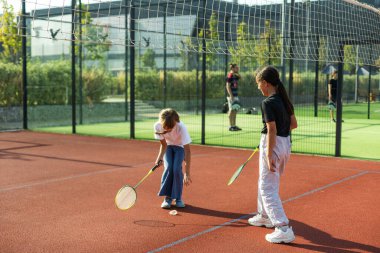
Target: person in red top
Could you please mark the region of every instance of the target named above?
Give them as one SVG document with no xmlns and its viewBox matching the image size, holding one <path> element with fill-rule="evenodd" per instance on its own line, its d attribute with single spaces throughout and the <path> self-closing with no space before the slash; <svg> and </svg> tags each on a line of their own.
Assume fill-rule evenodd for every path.
<svg viewBox="0 0 380 253">
<path fill-rule="evenodd" d="M 227 99 L 229 108 L 229 112 L 228 113 L 230 126 L 229 131 L 236 131 L 243 130 L 237 126 L 236 125 L 236 118 L 237 112 L 240 107 L 239 105 L 240 103 L 238 96 L 238 82 L 240 78 L 239 69 L 238 65 L 234 63 L 233 63 L 231 64 L 230 65 L 230 71 L 227 76 L 226 81 Z"/>
</svg>

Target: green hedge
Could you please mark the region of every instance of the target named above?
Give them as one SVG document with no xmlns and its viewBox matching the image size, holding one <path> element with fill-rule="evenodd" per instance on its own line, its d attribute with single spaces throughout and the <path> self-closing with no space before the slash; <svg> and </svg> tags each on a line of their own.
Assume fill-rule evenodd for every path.
<svg viewBox="0 0 380 253">
<path fill-rule="evenodd" d="M 196 71 L 167 71 L 167 100 L 177 100 L 181 99 L 186 100 L 191 100 L 196 97 L 197 91 Z M 164 73 L 162 71 L 156 72 L 150 71 L 152 72 L 142 72 L 136 73 L 136 98 L 142 100 L 154 101 L 157 100 L 163 100 Z M 225 96 L 225 79 L 224 72 L 218 71 L 208 71 L 206 77 L 206 98 L 208 99 L 221 98 Z M 242 96 L 252 96 L 259 95 L 259 92 L 256 87 L 252 77 L 252 73 L 246 73 L 239 83 L 239 91 Z M 201 74 L 199 71 L 198 76 L 198 94 L 201 94 Z"/>
<path fill-rule="evenodd" d="M 4 63 L 0 62 L 0 106 L 4 106 L 21 105 L 22 103 L 22 69 L 20 65 L 16 65 L 12 63 Z"/>
<path fill-rule="evenodd" d="M 106 97 L 109 95 L 112 95 L 114 84 L 117 82 L 115 77 L 112 76 L 110 72 L 106 71 L 103 69 L 91 68 L 93 69 L 88 69 L 83 72 L 82 81 L 83 79 L 83 95 L 86 99 L 83 103 L 98 103 L 102 101 Z M 77 98 L 79 95 L 77 92 Z"/>
<path fill-rule="evenodd" d="M 38 105 L 67 104 L 69 101 L 69 97 L 71 93 L 70 87 L 71 73 L 71 69 L 70 62 L 62 61 L 55 61 L 51 62 L 43 63 L 39 62 L 29 63 L 27 68 L 28 82 L 28 104 L 33 105 Z"/>
<path fill-rule="evenodd" d="M 28 63 L 27 69 L 28 87 L 27 85 L 28 95 L 28 105 L 52 105 L 71 104 L 71 63 L 68 61 L 52 61 L 44 63 L 38 61 Z M 83 103 L 99 103 L 107 96 L 112 94 L 112 91 L 117 81 L 116 77 L 113 77 L 110 72 L 97 68 L 84 69 L 82 77 L 83 83 Z M 0 106 L 9 106 L 22 104 L 22 71 L 21 66 L 10 63 L 0 63 Z M 79 80 L 76 81 L 77 93 L 77 99 L 79 96 Z M 77 69 L 77 74 L 80 72 Z"/>
<path fill-rule="evenodd" d="M 71 104 L 71 65 L 69 61 L 60 60 L 47 62 L 28 62 L 28 104 L 36 105 Z M 83 103 L 99 103 L 108 96 L 125 94 L 125 76 L 123 72 L 113 77 L 111 73 L 101 68 L 83 69 Z M 196 79 L 196 71 L 167 71 L 167 101 L 193 101 L 201 96 L 201 72 L 198 72 L 198 87 Z M 10 63 L 0 63 L 0 106 L 20 105 L 22 101 L 22 73 L 21 66 Z M 164 75 L 162 71 L 137 71 L 135 88 L 136 94 L 136 99 L 146 101 L 163 101 L 163 95 Z M 294 72 L 294 90 L 295 102 L 305 102 L 301 98 L 313 96 L 315 78 L 315 74 L 311 72 Z M 206 78 L 206 99 L 220 99 L 225 97 L 225 78 L 224 71 L 207 71 Z M 241 72 L 242 78 L 239 83 L 239 97 L 255 97 L 261 95 L 255 83 L 252 72 Z M 344 75 L 343 97 L 353 97 L 355 84 L 355 75 Z M 326 98 L 327 92 L 326 75 L 319 74 L 319 98 Z M 367 96 L 368 77 L 360 77 L 359 96 Z M 375 95 L 379 95 L 378 83 L 380 75 L 372 76 L 372 91 Z M 77 81 L 77 98 L 79 98 L 79 81 Z"/>
</svg>

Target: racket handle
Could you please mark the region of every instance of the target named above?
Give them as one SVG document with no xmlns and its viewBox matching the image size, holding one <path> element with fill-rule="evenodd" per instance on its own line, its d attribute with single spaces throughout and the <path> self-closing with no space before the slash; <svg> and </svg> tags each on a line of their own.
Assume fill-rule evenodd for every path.
<svg viewBox="0 0 380 253">
<path fill-rule="evenodd" d="M 162 160 L 159 160 L 157 164 L 151 169 L 152 171 L 152 172 L 162 164 Z"/>
</svg>

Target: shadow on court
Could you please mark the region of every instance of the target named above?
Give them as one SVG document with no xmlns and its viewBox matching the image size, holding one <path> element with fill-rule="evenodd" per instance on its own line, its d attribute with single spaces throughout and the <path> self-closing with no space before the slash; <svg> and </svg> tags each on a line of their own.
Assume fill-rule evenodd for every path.
<svg viewBox="0 0 380 253">
<path fill-rule="evenodd" d="M 186 205 L 186 208 L 180 209 L 176 209 L 178 212 L 177 216 L 181 216 L 181 213 L 188 213 L 209 216 L 225 218 L 229 219 L 225 222 L 239 218 L 241 218 L 241 220 L 231 223 L 222 225 L 228 227 L 245 227 L 249 226 L 247 222 L 248 217 L 253 216 L 250 214 L 236 213 L 230 212 L 226 212 L 210 209 L 195 206 L 191 205 Z M 188 226 L 200 226 L 213 227 L 221 225 L 222 223 L 215 224 L 187 223 L 172 223 L 164 221 L 156 220 L 138 220 L 133 222 L 134 224 L 142 226 L 155 227 L 163 227 Z M 176 208 L 171 208 L 174 209 Z"/>
<path fill-rule="evenodd" d="M 380 252 L 380 248 L 373 246 L 342 239 L 336 238 L 325 232 L 321 230 L 317 229 L 302 222 L 294 220 L 291 220 L 290 222 L 294 229 L 296 237 L 302 237 L 307 240 L 313 244 L 300 244 L 296 243 L 292 244 L 288 244 L 287 246 L 292 247 L 306 249 L 318 252 L 326 252 L 343 253 L 358 252 L 358 250 L 361 252 Z M 342 229 L 341 231 L 343 232 L 346 230 Z"/>
<path fill-rule="evenodd" d="M 241 218 L 239 217 L 246 216 L 248 217 L 251 216 L 245 213 L 237 213 L 221 211 L 210 209 L 205 208 L 192 205 L 186 205 L 186 207 L 182 209 L 177 209 L 178 212 L 187 213 L 189 213 L 201 215 L 218 217 L 232 219 Z"/>
<path fill-rule="evenodd" d="M 27 160 L 32 160 L 24 158 L 22 159 L 19 157 L 26 157 L 39 158 L 55 160 L 71 162 L 75 162 L 80 163 L 97 165 L 121 168 L 130 168 L 134 166 L 132 165 L 118 164 L 112 163 L 98 162 L 96 161 L 84 160 L 69 158 L 47 155 L 32 154 L 17 152 L 19 153 L 10 152 L 6 151 L 2 152 L 0 149 L 1 155 L 2 157 L 6 157 L 7 159 L 11 159 L 11 157 L 15 157 L 12 159 Z"/>
<path fill-rule="evenodd" d="M 0 151 L 0 159 L 9 160 L 13 160 L 28 161 L 32 161 L 32 159 L 29 159 L 23 156 L 16 153 L 14 153 L 4 152 Z"/>
<path fill-rule="evenodd" d="M 250 214 L 242 213 L 238 213 L 221 211 L 205 208 L 192 205 L 186 205 L 186 208 L 181 209 L 177 209 L 179 213 L 179 214 L 184 213 L 188 213 L 207 216 L 218 217 L 222 218 L 226 218 L 229 220 L 225 222 L 227 222 L 234 219 L 240 218 L 242 219 L 233 223 L 227 224 L 223 226 L 232 227 L 244 227 L 249 226 L 246 220 L 247 218 L 251 216 Z M 176 224 L 179 225 L 187 225 L 206 226 L 218 226 L 222 224 L 197 224 L 193 223 L 191 224 Z"/>
</svg>

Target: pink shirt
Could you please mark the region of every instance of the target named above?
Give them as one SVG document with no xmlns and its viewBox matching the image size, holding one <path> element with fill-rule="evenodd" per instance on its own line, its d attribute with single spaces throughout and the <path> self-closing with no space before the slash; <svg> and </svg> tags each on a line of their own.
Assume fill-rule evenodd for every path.
<svg viewBox="0 0 380 253">
<path fill-rule="evenodd" d="M 191 143 L 191 139 L 188 131 L 185 125 L 182 122 L 178 122 L 170 132 L 163 134 L 154 134 L 155 139 L 160 140 L 161 140 L 165 139 L 168 145 L 182 146 Z M 158 132 L 163 132 L 164 130 L 161 123 L 157 121 L 154 125 L 154 129 L 155 133 Z"/>
</svg>

